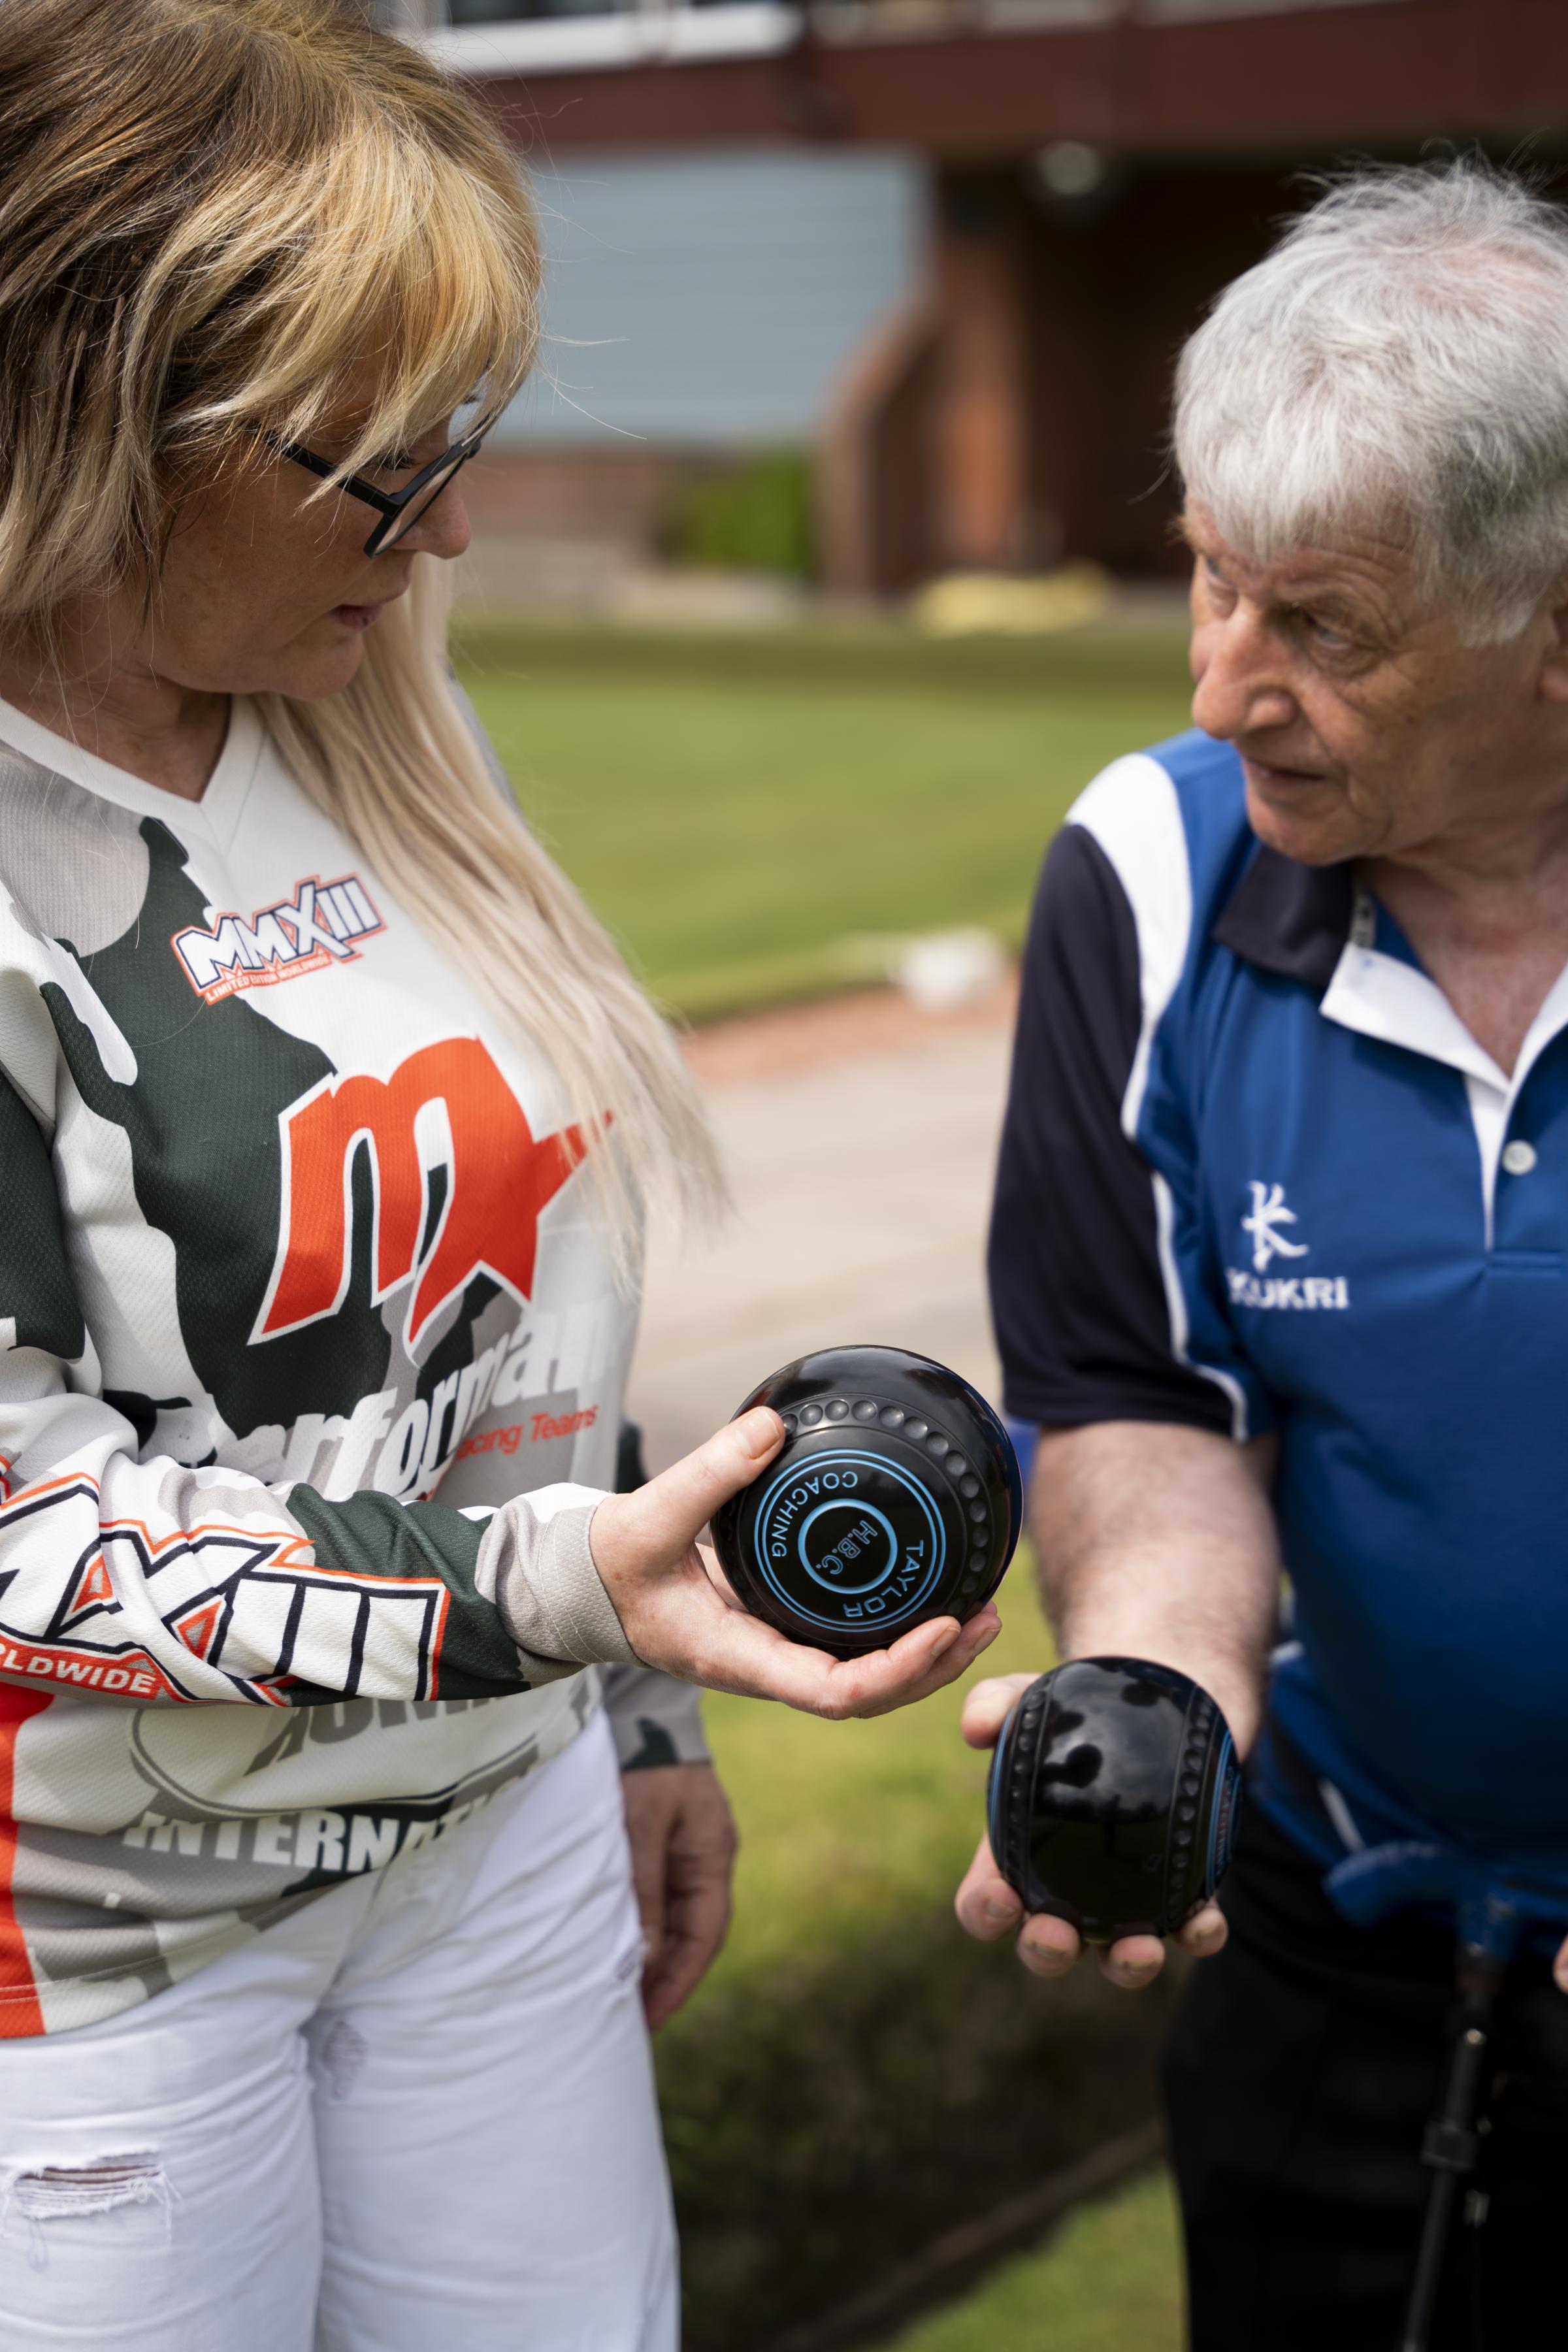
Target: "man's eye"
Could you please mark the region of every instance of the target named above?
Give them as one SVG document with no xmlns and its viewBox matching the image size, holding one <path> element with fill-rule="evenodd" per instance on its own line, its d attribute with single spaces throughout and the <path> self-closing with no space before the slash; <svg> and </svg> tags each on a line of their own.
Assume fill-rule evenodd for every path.
<svg viewBox="0 0 1568 2352">
<path fill-rule="evenodd" d="M 1331 653 L 1347 651 L 1352 648 L 1354 641 L 1349 633 L 1327 621 L 1308 607 L 1286 606 L 1284 614 L 1289 625 L 1303 635 L 1319 649 Z"/>
</svg>

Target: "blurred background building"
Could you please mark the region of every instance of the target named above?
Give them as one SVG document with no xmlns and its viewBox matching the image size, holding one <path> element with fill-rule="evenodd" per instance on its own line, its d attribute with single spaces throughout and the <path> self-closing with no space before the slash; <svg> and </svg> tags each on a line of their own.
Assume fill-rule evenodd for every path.
<svg viewBox="0 0 1568 2352">
<path fill-rule="evenodd" d="M 1085 556 L 1133 578 L 1171 570 L 1162 445 L 1172 353 L 1214 292 L 1262 249 L 1306 173 L 1352 155 L 1414 156 L 1444 138 L 1560 169 L 1568 109 L 1568 7 L 1551 0 L 381 0 L 383 14 L 476 86 L 525 157 L 544 212 L 552 263 L 546 366 L 502 426 L 476 508 L 485 540 L 525 539 L 566 593 L 635 550 L 816 572 L 831 589 L 884 594 L 954 568 L 1031 572 Z"/>
</svg>

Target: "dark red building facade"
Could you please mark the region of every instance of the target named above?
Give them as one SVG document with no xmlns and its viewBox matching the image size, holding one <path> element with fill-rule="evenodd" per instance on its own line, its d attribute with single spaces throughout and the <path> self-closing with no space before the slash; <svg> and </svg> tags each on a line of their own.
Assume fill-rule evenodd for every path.
<svg viewBox="0 0 1568 2352">
<path fill-rule="evenodd" d="M 1413 158 L 1448 142 L 1525 161 L 1551 184 L 1568 167 L 1568 0 L 1357 0 L 1340 7 L 1254 0 L 1044 0 L 1033 11 L 982 0 L 827 0 L 813 11 L 752 10 L 775 28 L 759 53 L 487 73 L 480 93 L 522 149 L 794 142 L 917 145 L 933 159 L 937 194 L 926 295 L 863 353 L 845 385 L 823 447 L 825 536 L 829 579 L 845 589 L 886 592 L 952 567 L 1037 568 L 1065 556 L 1091 556 L 1132 575 L 1169 569 L 1172 507 L 1162 446 L 1173 353 L 1216 289 L 1262 253 L 1279 217 L 1303 200 L 1303 175 L 1359 157 Z"/>
</svg>

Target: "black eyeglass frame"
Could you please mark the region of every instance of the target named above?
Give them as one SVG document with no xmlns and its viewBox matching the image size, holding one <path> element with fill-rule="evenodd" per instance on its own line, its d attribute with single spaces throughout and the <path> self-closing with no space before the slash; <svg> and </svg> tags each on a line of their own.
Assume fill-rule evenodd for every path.
<svg viewBox="0 0 1568 2352">
<path fill-rule="evenodd" d="M 478 451 L 490 427 L 489 424 L 450 445 L 397 492 L 385 492 L 359 475 L 341 476 L 338 465 L 303 446 L 266 430 L 261 436 L 278 454 L 376 509 L 382 518 L 365 541 L 363 552 L 369 557 L 383 551 L 393 537 L 399 519 L 422 490 L 441 475 L 441 490 Z"/>
</svg>

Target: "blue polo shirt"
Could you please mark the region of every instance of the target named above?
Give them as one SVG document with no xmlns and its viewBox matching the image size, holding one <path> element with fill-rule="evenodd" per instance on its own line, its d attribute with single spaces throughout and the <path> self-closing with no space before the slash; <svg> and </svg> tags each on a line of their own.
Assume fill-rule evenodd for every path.
<svg viewBox="0 0 1568 2352">
<path fill-rule="evenodd" d="M 1276 1505 L 1292 1594 L 1294 1640 L 1276 1662 L 1259 1789 L 1266 1808 L 1325 1863 L 1360 1843 L 1433 1834 L 1504 1867 L 1568 1882 L 1568 973 L 1554 985 L 1510 1076 L 1472 1038 L 1384 909 L 1359 893 L 1351 868 L 1306 868 L 1259 845 L 1247 824 L 1241 764 L 1230 749 L 1196 732 L 1114 763 L 1081 796 L 1047 857 L 1032 925 L 990 1246 L 993 1300 L 1010 1414 L 1040 1428 L 1123 1419 L 1181 1423 L 1244 1439 L 1274 1429 L 1281 1444 Z"/>
</svg>

